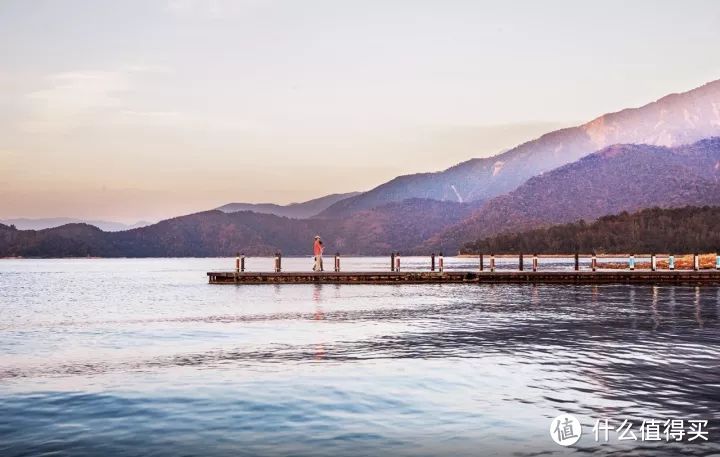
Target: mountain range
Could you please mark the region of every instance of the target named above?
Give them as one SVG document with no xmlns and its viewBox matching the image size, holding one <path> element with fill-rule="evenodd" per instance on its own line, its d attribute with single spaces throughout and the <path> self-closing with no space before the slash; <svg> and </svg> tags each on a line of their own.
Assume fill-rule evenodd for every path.
<svg viewBox="0 0 720 457">
<path fill-rule="evenodd" d="M 337 194 L 289 205 L 231 203 L 214 210 L 173 218 L 145 227 L 113 233 L 85 224 L 71 224 L 43 230 L 22 230 L 0 224 L 0 256 L 226 256 L 242 250 L 248 255 L 266 255 L 279 250 L 287 254 L 307 254 L 313 235 L 321 233 L 330 252 L 339 251 L 344 254 L 384 254 L 398 250 L 404 253 L 454 252 L 464 244 L 481 238 L 583 219 L 590 220 L 609 214 L 656 206 L 668 208 L 689 205 L 720 205 L 720 80 L 681 94 L 672 94 L 645 106 L 605 115 L 581 126 L 554 131 L 496 156 L 464 162 L 441 172 L 402 176 L 363 193 Z"/>
<path fill-rule="evenodd" d="M 39 230 L 57 227 L 68 224 L 76 224 L 83 223 L 95 226 L 105 231 L 122 231 L 149 225 L 153 222 L 144 221 L 140 221 L 133 224 L 126 224 L 114 221 L 98 220 L 92 220 L 64 217 L 57 217 L 53 218 L 20 218 L 0 220 L 0 224 L 13 225 L 17 228 L 23 230 Z"/>
<path fill-rule="evenodd" d="M 540 226 L 576 221 L 581 219 L 592 220 L 604 215 L 653 207 L 677 207 L 687 205 L 720 205 L 720 138 L 716 137 L 676 148 L 645 145 L 614 145 L 569 164 L 530 179 L 510 193 L 491 199 L 469 218 L 433 237 L 426 245 L 426 249 L 441 248 L 451 252 L 458 249 L 462 242 L 505 232 L 516 232 Z"/>
<path fill-rule="evenodd" d="M 360 191 L 347 193 L 333 194 L 314 199 L 299 203 L 293 203 L 286 205 L 281 205 L 270 203 L 252 204 L 254 203 L 230 203 L 222 206 L 216 209 L 225 212 L 252 211 L 256 213 L 269 214 L 285 217 L 303 219 L 312 217 L 317 215 L 338 201 L 359 195 Z"/>
<path fill-rule="evenodd" d="M 410 199 L 335 219 L 293 219 L 274 215 L 242 211 L 230 213 L 213 210 L 165 220 L 150 226 L 119 232 L 106 232 L 87 224 L 71 224 L 44 230 L 19 230 L 0 223 L 0 257 L 69 257 L 86 256 L 109 257 L 185 257 L 228 256 L 240 251 L 248 255 L 267 255 L 279 250 L 287 255 L 300 255 L 310 253 L 314 234 L 322 234 L 329 253 L 339 251 L 345 254 L 385 254 L 393 250 L 406 250 L 419 245 L 437 231 L 445 229 L 469 216 L 477 207 L 473 205 L 420 199 Z"/>
<path fill-rule="evenodd" d="M 250 211 L 262 214 L 272 214 L 284 217 L 303 219 L 315 216 L 337 201 L 360 194 L 360 192 L 352 192 L 348 193 L 333 194 L 310 200 L 304 202 L 281 205 L 270 203 L 229 203 L 216 209 L 227 213 L 242 211 Z M 40 230 L 57 227 L 68 224 L 85 224 L 92 225 L 104 231 L 113 232 L 127 230 L 151 225 L 153 222 L 142 221 L 132 224 L 126 224 L 114 221 L 83 219 L 67 217 L 56 217 L 52 218 L 19 218 L 0 220 L 0 224 L 11 225 L 21 230 Z"/>
<path fill-rule="evenodd" d="M 425 198 L 446 201 L 466 202 L 480 199 L 486 200 L 513 190 L 527 179 L 571 162 L 605 147 L 618 143 L 672 146 L 691 143 L 700 139 L 720 135 L 720 79 L 684 93 L 669 95 L 644 106 L 603 115 L 583 125 L 551 132 L 493 157 L 471 159 L 440 172 L 400 176 L 369 191 L 356 196 L 338 201 L 319 215 L 323 217 L 337 216 L 408 198 Z"/>
</svg>

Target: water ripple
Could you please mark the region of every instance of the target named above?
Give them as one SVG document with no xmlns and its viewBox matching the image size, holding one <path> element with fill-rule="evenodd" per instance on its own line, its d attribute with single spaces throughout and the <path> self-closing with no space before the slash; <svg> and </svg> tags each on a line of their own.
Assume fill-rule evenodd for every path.
<svg viewBox="0 0 720 457">
<path fill-rule="evenodd" d="M 720 453 L 720 331 L 720 287 L 457 285 L 215 287 L 203 283 L 206 259 L 158 260 L 0 262 L 0 454 L 4 456 L 37 455 L 254 455 L 567 455 L 549 439 L 547 431 L 551 418 L 564 411 L 579 416 L 588 435 L 595 419 L 691 418 L 711 420 L 711 443 L 596 443 L 584 436 L 575 451 L 594 455 L 643 456 L 708 455 Z"/>
</svg>

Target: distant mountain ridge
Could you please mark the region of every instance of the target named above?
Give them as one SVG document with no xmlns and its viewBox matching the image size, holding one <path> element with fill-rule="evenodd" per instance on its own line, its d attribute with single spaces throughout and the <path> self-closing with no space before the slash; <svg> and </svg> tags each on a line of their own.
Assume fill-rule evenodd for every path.
<svg viewBox="0 0 720 457">
<path fill-rule="evenodd" d="M 665 208 L 689 205 L 700 206 L 709 205 L 720 206 L 720 138 L 717 137 L 674 148 L 646 145 L 614 145 L 550 172 L 532 178 L 510 193 L 491 199 L 469 218 L 433 237 L 426 247 L 440 246 L 448 251 L 455 250 L 465 242 L 505 232 L 516 232 L 549 225 L 576 221 L 580 219 L 593 220 L 601 216 L 656 206 Z"/>
<path fill-rule="evenodd" d="M 439 251 L 451 254 L 466 242 L 504 232 L 517 232 L 551 224 L 594 219 L 603 215 L 655 206 L 666 207 L 720 205 L 720 138 L 712 138 L 689 145 L 673 148 L 645 145 L 615 145 L 531 179 L 511 193 L 484 202 L 460 203 L 423 199 L 410 199 L 334 218 L 297 219 L 245 211 L 226 213 L 216 210 L 169 219 L 146 227 L 120 232 L 105 232 L 86 224 L 71 224 L 47 230 L 18 230 L 0 224 L 0 256 L 101 256 L 105 257 L 224 256 L 243 250 L 247 255 L 267 255 L 279 250 L 288 255 L 308 254 L 314 234 L 323 236 L 329 253 L 338 251 L 344 254 L 386 254 L 391 251 L 401 251 L 406 254 Z"/>
<path fill-rule="evenodd" d="M 412 247 L 420 244 L 435 233 L 461 221 L 477 209 L 477 205 L 417 199 L 412 199 L 364 211 L 348 217 L 332 219 L 296 219 L 246 211 L 226 213 L 214 210 L 173 218 L 142 228 L 120 232 L 104 232 L 88 224 L 70 224 L 46 230 L 19 230 L 0 224 L 0 257 L 83 257 L 88 256 L 111 257 L 188 257 L 231 256 L 240 250 L 248 255 L 269 255 L 279 250 L 286 255 L 307 255 L 311 253 L 313 237 L 318 233 L 322 236 L 329 254 L 339 251 L 345 255 L 356 254 L 384 254 L 399 250 L 406 252 Z"/>
<path fill-rule="evenodd" d="M 606 115 L 580 127 L 555 131 L 491 159 L 473 159 L 442 172 L 401 177 L 359 195 L 337 194 L 288 206 L 231 204 L 215 210 L 169 219 L 146 227 L 114 233 L 105 232 L 86 224 L 71 224 L 47 230 L 18 230 L 0 223 L 0 256 L 132 256 L 224 256 L 243 250 L 247 255 L 266 255 L 279 250 L 290 256 L 309 253 L 309 242 L 316 233 L 324 237 L 329 252 L 337 250 L 344 254 L 383 254 L 398 250 L 404 253 L 453 252 L 467 242 L 499 234 L 515 232 L 650 207 L 720 206 L 720 136 L 671 147 L 660 144 L 686 141 L 720 129 L 720 80 L 691 91 L 666 97 L 643 107 Z M 588 149 L 618 138 L 626 138 L 658 144 L 614 144 L 588 153 Z M 285 211 L 282 216 L 260 212 L 264 211 Z M 323 207 L 318 217 L 313 213 Z"/>
<path fill-rule="evenodd" d="M 105 232 L 88 224 L 71 224 L 44 230 L 19 230 L 0 224 L 0 256 L 63 257 L 71 256 L 138 257 L 228 256 L 240 250 L 250 255 L 267 255 L 279 250 L 288 255 L 308 255 L 314 234 L 323 236 L 329 253 L 377 255 L 399 250 L 406 254 L 436 252 L 453 253 L 466 242 L 505 232 L 515 232 L 582 219 L 590 220 L 605 215 L 649 207 L 712 206 L 720 206 L 720 138 L 712 138 L 676 148 L 646 145 L 615 145 L 531 179 L 511 193 L 483 202 L 460 203 L 423 199 L 410 199 L 334 218 L 297 219 L 245 211 L 226 213 L 216 210 L 169 219 L 150 226 L 119 232 Z"/>
<path fill-rule="evenodd" d="M 248 203 L 230 203 L 222 206 L 216 209 L 224 212 L 251 211 L 264 214 L 272 214 L 283 217 L 302 219 L 309 218 L 317 215 L 333 204 L 342 200 L 361 194 L 359 192 L 344 193 L 332 194 L 307 201 L 298 203 L 293 203 L 286 205 L 281 205 L 270 203 L 262 203 L 258 204 Z"/>
<path fill-rule="evenodd" d="M 320 217 L 332 217 L 414 197 L 448 201 L 472 201 L 478 199 L 489 199 L 513 190 L 527 179 L 571 162 L 610 145 L 622 143 L 646 144 L 664 146 L 677 146 L 720 134 L 720 79 L 684 93 L 669 95 L 646 105 L 603 115 L 583 125 L 551 132 L 496 156 L 469 160 L 440 172 L 400 176 L 360 195 L 337 202 L 321 213 Z"/>
<path fill-rule="evenodd" d="M 144 221 L 140 221 L 133 224 L 126 224 L 113 221 L 85 219 L 62 217 L 57 217 L 55 218 L 20 218 L 0 220 L 0 223 L 7 225 L 12 225 L 21 230 L 39 230 L 57 227 L 69 224 L 87 224 L 95 226 L 105 231 L 117 231 L 128 230 L 145 226 L 152 224 L 152 222 Z"/>
</svg>

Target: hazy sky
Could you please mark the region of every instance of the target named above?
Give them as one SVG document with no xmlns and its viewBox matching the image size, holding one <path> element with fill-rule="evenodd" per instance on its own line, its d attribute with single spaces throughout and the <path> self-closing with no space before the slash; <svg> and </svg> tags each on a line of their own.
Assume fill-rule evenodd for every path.
<svg viewBox="0 0 720 457">
<path fill-rule="evenodd" d="M 0 1 L 0 218 L 67 216 L 128 221 L 166 217 L 211 208 L 232 201 L 288 203 L 336 192 L 369 189 L 399 174 L 440 170 L 466 159 L 491 155 L 556 128 L 584 122 L 602 113 L 644 104 L 668 93 L 684 91 L 720 77 L 720 1 L 372 1 L 313 0 L 165 1 Z"/>
</svg>

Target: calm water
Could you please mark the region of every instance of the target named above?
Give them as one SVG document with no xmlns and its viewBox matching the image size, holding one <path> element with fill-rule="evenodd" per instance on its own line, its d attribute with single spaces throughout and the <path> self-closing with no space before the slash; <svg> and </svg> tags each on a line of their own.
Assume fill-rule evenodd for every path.
<svg viewBox="0 0 720 457">
<path fill-rule="evenodd" d="M 206 456 L 345 455 L 566 455 L 576 453 L 659 456 L 720 454 L 720 340 L 719 335 L 720 287 L 449 285 L 279 285 L 259 286 L 207 285 L 205 271 L 231 268 L 233 259 L 84 260 L 0 260 L 0 455 Z M 710 419 L 709 443 L 619 442 L 612 433 L 607 444 L 593 442 L 592 425 L 603 417 L 618 426 L 625 418 L 635 422 L 637 437 L 642 419 Z M 562 448 L 548 435 L 552 418 L 563 412 L 573 414 L 584 424 L 583 436 L 574 448 Z M 343 268 L 382 269 L 389 263 L 386 258 L 343 259 Z M 286 269 L 308 269 L 312 261 L 305 259 L 283 259 Z M 270 269 L 270 259 L 248 259 L 248 269 Z M 475 267 L 473 260 L 447 259 L 449 268 Z M 420 268 L 428 260 L 403 258 L 405 268 Z"/>
</svg>

